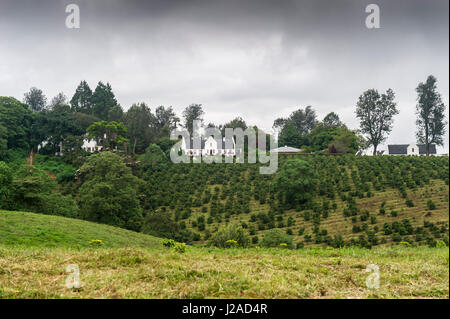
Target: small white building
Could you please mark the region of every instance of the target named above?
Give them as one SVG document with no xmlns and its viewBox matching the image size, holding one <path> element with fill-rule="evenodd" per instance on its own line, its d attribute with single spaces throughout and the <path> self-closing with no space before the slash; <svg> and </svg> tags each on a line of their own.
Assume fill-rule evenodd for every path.
<svg viewBox="0 0 450 319">
<path fill-rule="evenodd" d="M 285 145 L 285 146 L 272 149 L 271 152 L 282 154 L 294 154 L 299 153 L 303 150 L 298 148 L 290 147 Z"/>
<path fill-rule="evenodd" d="M 210 135 L 206 140 L 203 136 L 200 140 L 199 147 L 195 144 L 195 139 L 191 139 L 187 140 L 183 137 L 181 147 L 182 151 L 189 156 L 198 156 L 213 155 L 236 156 L 236 147 L 235 142 L 233 138 L 223 138 L 221 145 Z"/>
<path fill-rule="evenodd" d="M 82 149 L 87 152 L 92 153 L 100 151 L 104 148 L 103 147 L 98 145 L 96 141 L 93 139 L 84 139 L 83 142 Z"/>
<path fill-rule="evenodd" d="M 100 151 L 102 151 L 103 147 L 97 144 L 97 143 L 94 139 L 90 139 L 84 138 L 83 141 L 83 145 L 82 143 L 81 149 L 87 152 L 92 153 Z M 48 142 L 47 140 L 46 140 L 39 144 L 37 148 L 38 152 L 49 143 Z M 58 151 L 53 155 L 57 156 L 61 156 L 63 155 L 62 148 L 62 142 L 60 142 L 59 147 L 59 151 Z"/>
</svg>

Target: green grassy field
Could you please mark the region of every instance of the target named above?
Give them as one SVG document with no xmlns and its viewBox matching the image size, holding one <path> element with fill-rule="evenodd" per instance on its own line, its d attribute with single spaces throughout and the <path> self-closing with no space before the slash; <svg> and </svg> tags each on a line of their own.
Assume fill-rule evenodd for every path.
<svg viewBox="0 0 450 319">
<path fill-rule="evenodd" d="M 189 246 L 184 254 L 162 246 L 156 238 L 108 226 L 60 217 L 28 213 L 0 211 L 0 298 L 449 298 L 449 248 L 405 247 L 378 247 L 370 250 L 359 248 L 289 250 L 285 249 L 222 249 Z M 76 290 L 65 287 L 66 267 L 70 264 L 79 265 L 82 287 Z M 370 289 L 366 287 L 366 266 L 375 263 L 380 268 L 380 289 Z M 88 243 L 96 238 L 102 240 L 105 246 L 94 248 Z"/>
<path fill-rule="evenodd" d="M 37 247 L 41 248 L 45 247 L 76 248 L 90 247 L 91 240 L 101 240 L 105 247 L 158 247 L 160 243 L 160 239 L 154 237 L 120 228 L 74 219 L 55 216 L 24 212 L 13 212 L 0 210 L 0 245 L 8 247 Z"/>
</svg>

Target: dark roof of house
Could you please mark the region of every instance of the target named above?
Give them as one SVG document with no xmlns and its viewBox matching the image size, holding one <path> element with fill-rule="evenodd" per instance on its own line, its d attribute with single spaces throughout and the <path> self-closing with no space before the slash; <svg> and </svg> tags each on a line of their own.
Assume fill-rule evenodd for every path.
<svg viewBox="0 0 450 319">
<path fill-rule="evenodd" d="M 417 145 L 419 149 L 419 154 L 426 154 L 426 145 L 424 144 L 419 144 Z M 429 147 L 429 153 L 432 154 L 436 154 L 436 145 L 434 144 L 430 144 Z"/>
<path fill-rule="evenodd" d="M 226 143 L 227 140 L 229 144 L 232 145 L 232 149 L 234 149 L 234 142 L 233 138 L 229 137 L 227 138 L 223 138 L 222 141 L 222 145 L 220 149 L 225 149 Z M 195 139 L 191 138 L 189 140 L 189 145 L 186 145 L 186 148 L 189 149 L 194 149 L 194 140 Z M 201 142 L 201 148 L 199 149 L 204 149 L 205 147 L 205 143 L 207 139 L 207 138 L 202 137 Z M 220 147 L 220 145 L 217 146 Z"/>
<path fill-rule="evenodd" d="M 408 148 L 409 144 L 396 144 L 394 145 L 388 145 L 388 153 L 391 155 L 406 155 L 407 153 L 407 146 Z"/>
</svg>

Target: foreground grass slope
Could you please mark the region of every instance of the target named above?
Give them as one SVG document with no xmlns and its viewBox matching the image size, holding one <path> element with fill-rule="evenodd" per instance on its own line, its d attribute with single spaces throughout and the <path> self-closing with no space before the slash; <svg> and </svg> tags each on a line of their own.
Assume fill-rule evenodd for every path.
<svg viewBox="0 0 450 319">
<path fill-rule="evenodd" d="M 449 298 L 449 248 L 427 248 L 381 247 L 370 250 L 358 248 L 332 249 L 273 250 L 259 249 L 237 249 L 225 250 L 189 247 L 183 255 L 172 250 L 135 248 L 105 248 L 74 250 L 46 248 L 42 249 L 13 249 L 0 247 L 0 298 Z M 75 290 L 64 287 L 68 275 L 65 271 L 68 264 L 78 264 L 82 288 Z M 380 289 L 370 289 L 366 288 L 366 266 L 375 263 L 380 268 Z"/>
<path fill-rule="evenodd" d="M 189 246 L 185 253 L 178 253 L 171 249 L 164 248 L 157 238 L 109 226 L 78 220 L 32 213 L 0 211 L 0 298 L 350 298 L 449 298 L 449 248 L 403 247 L 379 247 L 371 250 L 359 248 L 286 250 L 282 249 L 220 249 Z M 78 265 L 83 286 L 75 290 L 66 288 L 65 283 L 67 276 L 66 267 L 71 264 Z M 380 290 L 368 289 L 365 284 L 368 274 L 365 270 L 368 264 L 376 264 L 380 269 Z M 88 242 L 97 238 L 105 242 L 103 247 L 91 247 Z"/>
<path fill-rule="evenodd" d="M 17 212 L 0 210 L 0 246 L 50 247 L 89 247 L 92 240 L 101 240 L 105 247 L 123 247 L 127 246 L 138 247 L 155 247 L 159 245 L 159 239 L 146 235 L 111 226 L 89 222 L 81 220 L 49 215 L 38 214 L 25 212 Z"/>
</svg>

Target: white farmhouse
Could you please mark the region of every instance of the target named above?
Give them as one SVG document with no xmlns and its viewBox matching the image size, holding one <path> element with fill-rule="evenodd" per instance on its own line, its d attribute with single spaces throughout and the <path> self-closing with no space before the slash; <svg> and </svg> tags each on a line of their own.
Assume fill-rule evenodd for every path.
<svg viewBox="0 0 450 319">
<path fill-rule="evenodd" d="M 187 140 L 183 137 L 182 139 L 181 148 L 184 153 L 189 156 L 198 156 L 213 155 L 236 156 L 236 147 L 235 142 L 233 138 L 223 138 L 221 143 L 217 141 L 210 135 L 206 140 L 204 137 L 201 138 L 199 148 L 195 143 L 195 139 L 189 138 L 191 139 Z"/>
<path fill-rule="evenodd" d="M 92 153 L 96 152 L 101 151 L 103 147 L 98 145 L 96 141 L 93 139 L 84 139 L 83 142 L 82 149 L 86 151 L 87 152 Z"/>
</svg>

